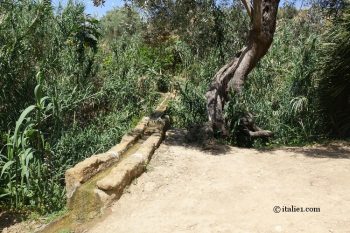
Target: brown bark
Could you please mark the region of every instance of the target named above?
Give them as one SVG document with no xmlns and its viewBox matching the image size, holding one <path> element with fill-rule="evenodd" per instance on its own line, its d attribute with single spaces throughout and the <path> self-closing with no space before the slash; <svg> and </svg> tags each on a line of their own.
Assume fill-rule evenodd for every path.
<svg viewBox="0 0 350 233">
<path fill-rule="evenodd" d="M 252 139 L 254 140 L 254 139 L 259 137 L 262 138 L 267 138 L 272 136 L 274 134 L 270 131 L 266 130 L 264 130 L 255 125 L 254 119 L 252 115 L 252 114 L 248 113 L 240 119 L 240 126 L 242 131 Z"/>
<path fill-rule="evenodd" d="M 221 131 L 223 135 L 227 135 L 227 131 L 225 125 L 225 121 L 223 113 L 225 104 L 228 100 L 228 93 L 231 88 L 236 94 L 241 94 L 245 80 L 250 72 L 256 65 L 259 60 L 266 54 L 272 42 L 276 26 L 276 19 L 279 1 L 280 0 L 253 0 L 253 4 L 252 9 L 246 0 L 242 0 L 247 8 L 247 12 L 251 17 L 251 27 L 248 38 L 247 45 L 228 63 L 217 72 L 206 94 L 208 117 L 213 129 Z M 255 135 L 264 134 L 269 131 L 258 133 L 251 131 L 250 134 Z"/>
</svg>

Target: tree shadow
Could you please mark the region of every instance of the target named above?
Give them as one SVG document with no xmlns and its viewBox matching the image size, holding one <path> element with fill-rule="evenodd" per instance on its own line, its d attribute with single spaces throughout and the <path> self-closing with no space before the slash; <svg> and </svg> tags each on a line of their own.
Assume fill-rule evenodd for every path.
<svg viewBox="0 0 350 233">
<path fill-rule="evenodd" d="M 9 211 L 4 211 L 0 209 L 0 231 L 2 232 L 5 228 L 10 227 L 10 226 L 23 221 L 25 220 L 25 216 L 22 214 Z"/>
<path fill-rule="evenodd" d="M 193 149 L 204 152 L 210 155 L 219 156 L 224 155 L 230 151 L 231 147 L 220 142 L 212 139 L 210 140 L 206 140 L 203 134 L 199 128 L 198 133 L 198 137 L 193 138 L 193 133 L 185 129 L 171 129 L 167 131 L 165 140 L 162 142 L 166 145 L 171 146 L 181 146 Z"/>
<path fill-rule="evenodd" d="M 286 148 L 286 150 L 294 152 L 303 154 L 303 155 L 314 158 L 321 158 L 342 159 L 350 159 L 350 142 L 333 142 L 331 143 L 323 144 L 316 146 L 304 147 Z"/>
<path fill-rule="evenodd" d="M 248 148 L 234 147 L 226 145 L 216 140 L 205 140 L 203 133 L 199 128 L 197 134 L 196 132 L 197 137 L 193 138 L 193 133 L 185 129 L 169 129 L 166 135 L 166 139 L 162 142 L 166 145 L 173 146 L 182 146 L 188 148 L 194 149 L 199 151 L 207 153 L 209 155 L 220 156 L 224 155 L 228 153 L 234 153 L 234 149 L 248 149 L 257 151 L 263 153 L 275 152 L 281 150 L 300 154 L 304 155 L 308 157 L 317 158 L 346 159 L 350 159 L 350 141 L 337 141 L 310 146 L 296 147 L 265 148 Z"/>
</svg>

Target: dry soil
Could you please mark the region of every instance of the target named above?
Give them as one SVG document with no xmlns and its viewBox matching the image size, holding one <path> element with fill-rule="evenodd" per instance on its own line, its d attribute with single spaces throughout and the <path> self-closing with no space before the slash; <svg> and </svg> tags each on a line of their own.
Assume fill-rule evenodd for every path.
<svg viewBox="0 0 350 233">
<path fill-rule="evenodd" d="M 251 232 L 288 232 L 327 233 L 334 232 L 345 233 L 350 231 L 350 146 L 340 143 L 302 148 L 289 148 L 262 151 L 249 149 L 243 149 L 217 145 L 210 149 L 204 150 L 200 147 L 187 144 L 183 141 L 184 135 L 182 131 L 170 131 L 168 137 L 155 153 L 145 173 L 134 182 L 123 196 L 112 207 L 109 215 L 89 229 L 88 233 L 129 233 L 220 232 L 246 233 Z M 294 212 L 282 212 L 294 209 Z"/>
</svg>

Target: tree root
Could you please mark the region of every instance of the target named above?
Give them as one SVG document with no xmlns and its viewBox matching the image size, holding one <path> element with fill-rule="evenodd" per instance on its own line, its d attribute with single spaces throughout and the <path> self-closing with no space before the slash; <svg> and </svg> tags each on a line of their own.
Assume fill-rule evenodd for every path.
<svg viewBox="0 0 350 233">
<path fill-rule="evenodd" d="M 262 129 L 256 125 L 252 114 L 248 113 L 240 119 L 240 120 L 237 132 L 236 133 L 237 142 L 238 146 L 247 147 L 252 147 L 254 140 L 255 140 L 259 138 L 263 139 L 263 142 L 267 142 L 271 136 L 275 135 L 271 131 Z"/>
</svg>

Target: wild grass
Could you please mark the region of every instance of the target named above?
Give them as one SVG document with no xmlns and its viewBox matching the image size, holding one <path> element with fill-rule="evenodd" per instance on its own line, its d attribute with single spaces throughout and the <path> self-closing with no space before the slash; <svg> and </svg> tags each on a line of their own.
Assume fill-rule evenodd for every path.
<svg viewBox="0 0 350 233">
<path fill-rule="evenodd" d="M 0 147 L 0 204 L 13 208 L 49 213 L 60 209 L 65 205 L 64 172 L 69 168 L 88 156 L 105 151 L 109 147 L 117 143 L 120 139 L 138 120 L 141 116 L 148 113 L 159 96 L 159 80 L 166 77 L 161 72 L 163 63 L 155 60 L 155 49 L 145 46 L 137 35 L 110 40 L 107 45 L 97 42 L 102 31 L 99 22 L 85 14 L 83 5 L 69 2 L 67 6 L 54 13 L 50 4 L 46 2 L 19 1 L 21 2 L 6 1 L 1 3 L 1 28 L 5 33 L 0 36 L 1 43 L 0 54 L 2 81 L 0 127 L 1 138 Z M 151 79 L 151 75 L 159 78 Z"/>
</svg>

